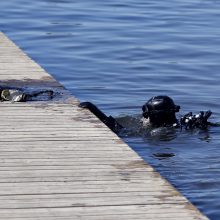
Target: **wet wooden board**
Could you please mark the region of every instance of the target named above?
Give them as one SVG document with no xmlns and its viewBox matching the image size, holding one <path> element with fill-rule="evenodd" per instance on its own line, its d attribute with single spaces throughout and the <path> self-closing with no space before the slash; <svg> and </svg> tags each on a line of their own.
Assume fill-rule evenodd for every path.
<svg viewBox="0 0 220 220">
<path fill-rule="evenodd" d="M 72 219 L 89 220 L 128 220 L 155 219 L 159 220 L 172 219 L 184 220 L 207 219 L 184 197 L 156 172 L 152 167 L 147 164 L 116 135 L 109 130 L 106 126 L 87 110 L 78 108 L 78 100 L 70 95 L 61 85 L 33 61 L 2 33 L 0 33 L 0 86 L 42 88 L 52 88 L 62 94 L 59 98 L 52 101 L 42 101 L 23 103 L 16 103 L 4 102 L 0 103 L 0 212 L 0 219 L 27 220 L 68 220 Z"/>
</svg>

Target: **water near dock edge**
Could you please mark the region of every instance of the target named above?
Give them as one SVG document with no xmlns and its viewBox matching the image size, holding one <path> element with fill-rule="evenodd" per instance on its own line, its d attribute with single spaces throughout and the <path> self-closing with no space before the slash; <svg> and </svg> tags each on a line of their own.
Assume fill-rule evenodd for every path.
<svg viewBox="0 0 220 220">
<path fill-rule="evenodd" d="M 164 94 L 170 95 L 181 108 L 179 116 L 190 111 L 196 112 L 209 109 L 213 111 L 212 121 L 220 121 L 220 89 L 219 85 L 220 51 L 220 28 L 219 24 L 220 16 L 220 2 L 212 0 L 188 0 L 183 2 L 178 0 L 162 1 L 147 0 L 101 1 L 41 0 L 32 2 L 25 0 L 1 1 L 0 6 L 1 19 L 0 24 L 0 30 L 4 32 L 78 98 L 82 101 L 87 100 L 92 101 L 108 114 L 118 117 L 123 115 L 130 119 L 141 113 L 141 105 L 153 95 Z M 175 138 L 165 140 L 149 139 L 137 134 L 131 134 L 125 137 L 125 141 L 153 166 L 211 219 L 216 220 L 220 218 L 219 192 L 220 178 L 220 167 L 219 128 L 211 128 L 207 131 L 199 132 L 177 132 Z M 160 157 L 163 153 L 174 156 L 170 157 Z"/>
</svg>

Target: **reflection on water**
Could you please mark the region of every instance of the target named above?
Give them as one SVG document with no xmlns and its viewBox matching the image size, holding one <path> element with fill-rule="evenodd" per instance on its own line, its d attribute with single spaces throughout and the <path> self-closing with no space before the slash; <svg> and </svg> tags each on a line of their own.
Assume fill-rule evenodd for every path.
<svg viewBox="0 0 220 220">
<path fill-rule="evenodd" d="M 0 30 L 4 32 L 32 57 L 82 101 L 90 101 L 96 104 L 106 113 L 114 116 L 140 114 L 141 106 L 151 97 L 157 95 L 167 95 L 173 98 L 176 104 L 181 106 L 181 115 L 190 111 L 196 112 L 209 109 L 213 111 L 212 121 L 220 121 L 220 79 L 219 75 L 220 63 L 220 24 L 220 1 L 200 0 L 190 0 L 184 1 L 174 0 L 168 1 L 156 0 L 134 0 L 112 1 L 46 0 L 31 1 L 25 0 L 0 1 Z M 220 193 L 218 188 L 220 184 L 220 128 L 212 127 L 205 131 L 189 131 L 155 130 L 150 133 L 139 127 L 136 116 L 128 119 L 129 127 L 123 135 L 124 140 L 145 159 L 158 170 L 206 214 L 212 219 L 216 220 L 220 219 L 219 205 Z"/>
<path fill-rule="evenodd" d="M 154 157 L 160 160 L 163 159 L 167 159 L 167 158 L 175 156 L 175 154 L 173 153 L 155 153 L 152 155 L 156 156 Z"/>
</svg>

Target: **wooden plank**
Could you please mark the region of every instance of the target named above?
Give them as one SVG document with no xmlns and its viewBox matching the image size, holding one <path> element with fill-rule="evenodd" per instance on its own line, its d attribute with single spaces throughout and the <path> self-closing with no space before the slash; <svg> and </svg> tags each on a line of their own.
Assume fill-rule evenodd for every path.
<svg viewBox="0 0 220 220">
<path fill-rule="evenodd" d="M 155 171 L 152 167 L 147 164 L 116 135 L 87 110 L 78 108 L 79 101 L 73 97 L 41 67 L 33 61 L 1 32 L 0 34 L 0 86 L 15 86 L 35 89 L 46 88 L 53 88 L 58 95 L 51 101 L 41 101 L 22 103 L 16 103 L 4 102 L 0 103 L 0 198 L 0 219 L 9 220 L 63 220 L 67 219 L 94 220 L 108 220 L 117 219 L 121 220 L 156 219 L 204 220 L 208 218 L 199 212 L 194 206 Z"/>
<path fill-rule="evenodd" d="M 37 217 L 41 219 L 46 219 L 56 217 L 71 217 L 75 219 L 89 219 L 91 215 L 95 219 L 107 219 L 104 217 L 108 217 L 108 219 L 113 219 L 117 218 L 121 219 L 121 215 L 126 216 L 132 215 L 134 217 L 132 219 L 138 219 L 134 216 L 142 215 L 142 219 L 154 219 L 186 219 L 184 220 L 193 219 L 203 219 L 200 215 L 200 218 L 197 213 L 195 213 L 189 208 L 183 204 L 172 205 L 176 210 L 176 212 L 169 210 L 170 204 L 163 204 L 144 206 L 139 205 L 109 206 L 102 206 L 86 207 L 81 204 L 81 207 L 72 207 L 50 208 L 26 209 L 6 209 L 0 210 L 0 219 L 22 218 L 23 219 L 30 218 L 33 216 Z M 182 211 L 187 208 L 188 212 L 184 212 Z"/>
</svg>

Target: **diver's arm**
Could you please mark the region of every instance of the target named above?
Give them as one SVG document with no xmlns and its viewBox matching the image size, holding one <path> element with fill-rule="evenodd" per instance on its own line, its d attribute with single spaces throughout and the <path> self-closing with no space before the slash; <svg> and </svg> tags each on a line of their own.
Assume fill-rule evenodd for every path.
<svg viewBox="0 0 220 220">
<path fill-rule="evenodd" d="M 79 107 L 83 108 L 87 108 L 88 109 L 97 117 L 107 126 L 114 132 L 116 133 L 120 131 L 119 130 L 123 128 L 123 126 L 118 123 L 112 116 L 106 116 L 99 108 L 92 103 L 90 102 L 83 102 L 79 104 Z"/>
</svg>

